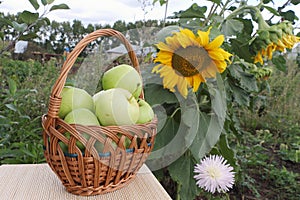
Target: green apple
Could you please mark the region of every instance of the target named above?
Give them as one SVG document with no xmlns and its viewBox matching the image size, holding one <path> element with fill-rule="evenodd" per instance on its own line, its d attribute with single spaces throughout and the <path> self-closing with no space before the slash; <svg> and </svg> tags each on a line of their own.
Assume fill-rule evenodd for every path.
<svg viewBox="0 0 300 200">
<path fill-rule="evenodd" d="M 142 89 L 142 79 L 139 73 L 132 66 L 124 64 L 123 64 L 112 68 L 104 73 L 102 79 L 102 86 L 104 90 L 105 90 L 113 88 L 122 88 L 127 90 L 131 93 L 132 93 L 135 98 L 137 98 L 140 96 Z"/>
<path fill-rule="evenodd" d="M 98 96 L 95 100 L 95 113 L 99 120 L 101 125 L 105 126 L 112 125 L 130 125 L 135 124 L 138 119 L 139 115 L 139 106 L 136 100 L 130 92 L 124 89 L 120 88 L 112 88 L 107 90 L 103 90 L 96 94 Z"/>
<path fill-rule="evenodd" d="M 93 112 L 88 109 L 84 108 L 78 108 L 74 110 L 73 110 L 65 116 L 64 121 L 70 124 L 74 124 L 89 125 L 100 125 L 98 120 L 96 116 Z"/>
<path fill-rule="evenodd" d="M 86 108 L 92 111 L 94 111 L 94 104 L 93 99 L 85 90 L 78 88 L 69 86 L 65 86 L 62 91 L 61 93 L 62 101 L 60 107 L 59 113 L 59 117 L 63 119 L 69 112 L 78 108 Z"/>
<path fill-rule="evenodd" d="M 96 116 L 93 112 L 88 109 L 84 108 L 78 108 L 68 113 L 64 119 L 65 122 L 69 124 L 73 124 L 90 125 L 94 125 L 98 126 L 100 125 L 98 120 Z M 95 144 L 95 148 L 99 151 L 103 148 L 103 144 L 97 141 Z M 76 144 L 82 151 L 86 148 L 84 146 L 81 142 L 77 141 Z M 84 133 L 83 132 L 83 137 L 84 137 L 88 140 L 90 136 L 88 134 Z M 67 147 L 63 143 L 61 143 L 62 145 L 61 146 L 65 152 L 65 149 L 67 149 Z M 68 131 L 65 136 L 69 139 L 70 138 L 70 134 Z"/>
<path fill-rule="evenodd" d="M 137 124 L 142 124 L 148 122 L 150 122 L 154 117 L 154 112 L 151 106 L 146 101 L 142 99 L 138 99 L 139 109 L 139 117 L 137 121 Z"/>
</svg>

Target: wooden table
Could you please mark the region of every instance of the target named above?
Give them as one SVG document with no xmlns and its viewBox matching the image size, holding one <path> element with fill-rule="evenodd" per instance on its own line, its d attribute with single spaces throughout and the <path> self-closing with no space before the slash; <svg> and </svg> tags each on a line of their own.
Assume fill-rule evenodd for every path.
<svg viewBox="0 0 300 200">
<path fill-rule="evenodd" d="M 65 188 L 47 164 L 20 164 L 16 165 L 4 165 L 0 166 L 0 199 L 3 200 L 66 200 L 138 200 L 169 200 L 171 199 L 167 192 L 166 192 L 146 165 L 142 166 L 134 180 L 126 186 L 116 191 L 100 195 L 84 197 L 71 194 L 66 191 Z"/>
</svg>

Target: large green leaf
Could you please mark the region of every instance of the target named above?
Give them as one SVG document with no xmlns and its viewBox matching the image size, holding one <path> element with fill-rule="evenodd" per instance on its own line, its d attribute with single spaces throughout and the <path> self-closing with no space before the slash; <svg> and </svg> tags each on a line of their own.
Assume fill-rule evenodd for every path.
<svg viewBox="0 0 300 200">
<path fill-rule="evenodd" d="M 58 5 L 54 5 L 50 8 L 49 12 L 50 11 L 61 9 L 70 9 L 68 5 L 63 3 Z"/>
<path fill-rule="evenodd" d="M 187 99 L 179 99 L 180 105 L 168 118 L 165 125 L 161 131 L 157 133 L 156 143 L 154 149 L 149 157 L 148 156 L 147 164 L 151 170 L 155 170 L 160 169 L 169 165 L 183 155 L 195 139 L 198 130 L 199 124 L 199 110 L 195 95 L 190 94 Z"/>
<path fill-rule="evenodd" d="M 170 17 L 175 19 L 180 18 L 205 18 L 205 12 L 207 11 L 207 7 L 205 6 L 198 6 L 197 3 L 195 3 L 191 5 L 191 7 L 184 11 L 174 12 L 175 16 L 172 17 Z"/>
<path fill-rule="evenodd" d="M 205 154 L 209 152 L 218 141 L 224 125 L 226 114 L 227 107 L 226 102 L 226 97 L 225 88 L 222 80 L 219 74 L 216 82 L 207 82 L 208 87 L 211 99 L 212 111 L 211 113 L 207 113 L 201 112 L 199 118 L 199 126 L 197 134 L 193 141 L 192 146 L 191 144 L 190 149 L 194 157 L 199 161 Z"/>
<path fill-rule="evenodd" d="M 172 179 L 176 181 L 178 183 L 178 187 L 180 198 L 182 200 L 188 200 L 195 199 L 195 197 L 199 194 L 200 190 L 197 186 L 196 183 L 195 179 L 192 177 L 195 175 L 193 171 L 194 171 L 194 167 L 196 163 L 195 159 L 191 156 L 188 154 L 186 154 L 182 156 L 168 167 L 169 172 Z"/>
<path fill-rule="evenodd" d="M 222 25 L 222 31 L 226 36 L 230 36 L 237 35 L 239 33 L 241 33 L 244 28 L 244 24 L 240 21 L 235 19 L 228 19 L 230 20 L 226 20 Z"/>
<path fill-rule="evenodd" d="M 231 81 L 228 81 L 229 88 L 230 88 L 235 102 L 239 104 L 240 106 L 244 106 L 248 107 L 250 104 L 250 100 L 249 93 L 239 86 L 235 84 Z"/>
<path fill-rule="evenodd" d="M 285 72 L 287 71 L 286 60 L 282 55 L 279 55 L 277 54 L 273 56 L 272 61 L 272 62 L 278 70 L 283 71 L 281 72 Z"/>
<path fill-rule="evenodd" d="M 38 0 L 29 0 L 29 1 L 36 11 L 37 10 L 38 10 L 40 6 L 39 5 L 37 1 Z"/>
<path fill-rule="evenodd" d="M 39 17 L 39 14 L 37 13 L 33 13 L 25 10 L 25 11 L 22 12 L 19 16 L 23 22 L 27 24 L 31 24 L 37 21 Z"/>
<path fill-rule="evenodd" d="M 284 19 L 289 21 L 293 22 L 299 19 L 293 10 L 289 10 L 285 12 L 280 12 L 280 15 L 284 17 Z"/>
<path fill-rule="evenodd" d="M 227 69 L 229 70 L 231 75 L 240 82 L 240 86 L 248 91 L 258 91 L 258 89 L 256 79 L 254 75 L 249 73 L 245 72 L 240 65 L 234 64 Z M 244 64 L 247 64 L 245 61 Z"/>
<path fill-rule="evenodd" d="M 272 63 L 274 64 L 277 69 L 283 72 L 286 72 L 287 68 L 286 63 L 286 59 L 282 56 L 284 55 L 279 55 L 278 53 L 274 55 L 272 59 Z"/>
<path fill-rule="evenodd" d="M 175 118 L 168 117 L 164 126 L 158 134 L 157 133 L 155 145 L 153 151 L 157 150 L 164 147 L 165 146 L 175 137 L 180 123 L 173 119 Z"/>
<path fill-rule="evenodd" d="M 248 62 L 252 62 L 253 60 L 253 56 L 251 52 L 249 50 L 249 43 L 248 45 L 249 40 L 248 40 L 244 37 L 240 37 L 238 38 L 234 38 L 230 39 L 231 45 L 231 49 L 232 47 L 233 52 L 241 58 Z"/>
<path fill-rule="evenodd" d="M 236 168 L 237 166 L 237 161 L 235 157 L 235 154 L 232 148 L 229 147 L 228 142 L 226 135 L 227 134 L 222 134 L 218 143 L 218 148 L 220 153 L 228 162 L 232 167 Z"/>
<path fill-rule="evenodd" d="M 164 89 L 162 85 L 151 83 L 144 85 L 145 97 L 145 98 L 150 105 L 160 104 L 167 103 L 171 104 L 172 103 L 177 103 L 178 101 L 178 100 L 174 94 L 175 93 L 173 93 L 166 89 Z"/>
</svg>

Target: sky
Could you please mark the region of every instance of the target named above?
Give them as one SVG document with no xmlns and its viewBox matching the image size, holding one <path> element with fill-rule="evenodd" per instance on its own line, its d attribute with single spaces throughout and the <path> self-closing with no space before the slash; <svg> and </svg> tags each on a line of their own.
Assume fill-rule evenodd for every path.
<svg viewBox="0 0 300 200">
<path fill-rule="evenodd" d="M 53 4 L 65 3 L 71 8 L 68 10 L 56 10 L 46 15 L 50 20 L 54 20 L 60 22 L 65 21 L 69 21 L 75 19 L 79 20 L 85 24 L 112 24 L 118 20 L 123 20 L 126 22 L 134 22 L 138 20 L 149 19 L 154 19 L 163 20 L 165 11 L 165 6 L 161 7 L 159 3 L 156 3 L 154 7 L 152 6 L 147 6 L 146 8 L 147 14 L 145 15 L 142 9 L 142 5 L 141 0 L 73 0 L 55 0 Z M 15 14 L 25 9 L 34 13 L 34 9 L 28 0 L 2 0 L 0 7 L 0 12 Z M 171 15 L 175 12 L 189 8 L 196 1 L 190 0 L 173 0 L 169 2 L 167 15 Z M 42 6 L 39 10 L 40 13 L 42 13 L 44 8 Z M 152 0 L 145 0 L 151 3 L 152 3 Z"/>
<path fill-rule="evenodd" d="M 68 10 L 55 10 L 46 15 L 51 21 L 54 20 L 59 22 L 68 21 L 72 21 L 75 19 L 80 20 L 85 25 L 90 24 L 99 24 L 103 25 L 108 24 L 113 25 L 117 20 L 121 20 L 127 23 L 145 19 L 146 20 L 151 19 L 164 20 L 165 6 L 161 6 L 158 2 L 153 6 L 151 5 L 146 7 L 146 15 L 142 8 L 142 1 L 152 3 L 153 0 L 55 0 L 53 4 L 54 5 L 65 3 L 71 8 Z M 28 0 L 0 0 L 2 2 L 0 5 L 0 12 L 15 14 L 24 10 L 35 12 L 33 7 Z M 178 12 L 181 10 L 185 10 L 190 7 L 194 2 L 201 6 L 207 6 L 211 5 L 205 0 L 169 0 L 167 16 L 172 16 L 174 12 Z M 249 0 L 248 4 L 256 5 L 260 0 Z M 278 0 L 273 0 L 275 4 L 279 2 L 280 6 L 286 1 Z M 44 8 L 42 5 L 39 10 L 39 14 L 43 12 Z M 289 7 L 289 9 L 294 9 L 294 7 Z"/>
</svg>

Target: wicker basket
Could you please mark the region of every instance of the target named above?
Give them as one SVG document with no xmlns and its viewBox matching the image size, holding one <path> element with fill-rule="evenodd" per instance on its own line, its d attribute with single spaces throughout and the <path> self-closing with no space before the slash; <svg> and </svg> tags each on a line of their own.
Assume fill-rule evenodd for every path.
<svg viewBox="0 0 300 200">
<path fill-rule="evenodd" d="M 48 113 L 42 116 L 44 148 L 44 154 L 47 162 L 51 168 L 59 178 L 68 192 L 78 195 L 85 196 L 101 194 L 113 191 L 126 185 L 135 178 L 136 173 L 144 163 L 152 149 L 154 145 L 157 125 L 157 119 L 145 124 L 128 125 L 120 126 L 85 126 L 77 124 L 68 124 L 58 117 L 61 101 L 60 95 L 65 84 L 68 73 L 74 64 L 77 57 L 90 42 L 100 37 L 107 36 L 113 36 L 119 39 L 125 46 L 133 66 L 140 74 L 138 61 L 134 52 L 131 46 L 124 36 L 119 32 L 112 29 L 100 29 L 88 35 L 77 44 L 73 51 L 69 54 L 53 87 L 49 101 Z M 99 153 L 93 145 L 97 142 L 103 143 L 103 151 Z M 76 145 L 77 140 L 86 147 L 83 153 Z M 131 142 L 130 146 L 126 149 L 124 145 L 125 138 L 129 138 Z M 68 147 L 68 152 L 63 152 L 60 143 L 65 143 Z M 85 133 L 89 135 L 89 139 L 85 139 L 81 133 Z M 70 132 L 70 137 L 65 137 L 66 132 Z M 144 98 L 143 91 L 140 98 Z"/>
</svg>

